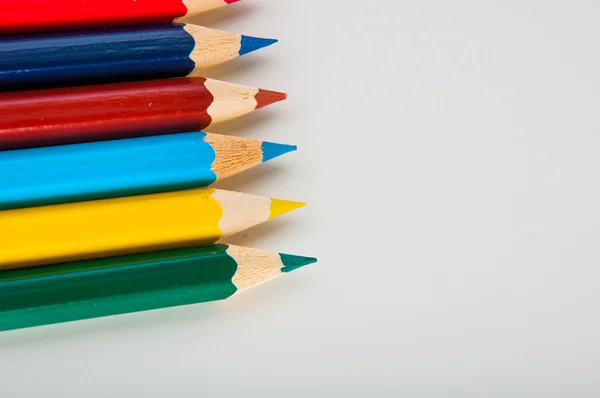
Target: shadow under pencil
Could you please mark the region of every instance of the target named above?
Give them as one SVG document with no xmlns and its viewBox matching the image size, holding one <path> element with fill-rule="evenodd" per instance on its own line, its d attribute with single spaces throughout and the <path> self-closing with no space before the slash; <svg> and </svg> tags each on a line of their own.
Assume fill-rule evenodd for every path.
<svg viewBox="0 0 600 398">
<path fill-rule="evenodd" d="M 225 63 L 216 66 L 210 69 L 202 71 L 202 76 L 218 80 L 235 81 L 236 75 L 241 73 L 242 71 L 257 70 L 260 68 L 264 68 L 265 59 L 253 53 L 252 56 L 245 58 L 241 57 Z"/>
<path fill-rule="evenodd" d="M 231 191 L 245 192 L 248 188 L 253 186 L 256 182 L 265 180 L 284 171 L 280 166 L 273 164 L 263 164 L 261 167 L 248 170 L 241 174 L 239 174 L 213 184 L 213 188 Z"/>
<path fill-rule="evenodd" d="M 265 126 L 277 117 L 276 110 L 266 109 L 262 109 L 257 112 L 252 113 L 238 119 L 229 120 L 207 128 L 205 130 L 211 133 L 235 136 L 239 136 L 245 138 L 252 138 L 253 133 L 260 131 L 256 128 L 259 126 Z M 260 135 L 260 139 L 267 140 L 267 138 L 264 138 L 264 134 L 256 134 Z"/>
<path fill-rule="evenodd" d="M 281 235 L 285 235 L 285 231 L 294 228 L 297 223 L 293 220 L 278 219 L 276 222 L 270 222 L 254 227 L 243 232 L 232 236 L 226 239 L 225 240 L 227 244 L 244 246 L 249 247 L 261 247 L 261 245 L 268 236 Z"/>
</svg>

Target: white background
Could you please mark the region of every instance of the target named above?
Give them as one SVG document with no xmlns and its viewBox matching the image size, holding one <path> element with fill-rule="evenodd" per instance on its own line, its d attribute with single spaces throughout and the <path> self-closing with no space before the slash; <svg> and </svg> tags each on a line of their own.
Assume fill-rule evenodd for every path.
<svg viewBox="0 0 600 398">
<path fill-rule="evenodd" d="M 599 268 L 600 206 L 600 80 L 599 29 L 600 4 L 596 0 L 404 1 L 246 0 L 197 19 L 207 26 L 282 40 L 279 44 L 210 71 L 207 76 L 289 92 L 290 100 L 211 131 L 298 144 L 301 150 L 222 184 L 222 188 L 309 202 L 308 207 L 233 239 L 233 243 L 319 257 L 319 263 L 228 301 L 0 334 L 0 397 L 8 397 L 462 397 L 600 397 L 600 272 Z"/>
</svg>

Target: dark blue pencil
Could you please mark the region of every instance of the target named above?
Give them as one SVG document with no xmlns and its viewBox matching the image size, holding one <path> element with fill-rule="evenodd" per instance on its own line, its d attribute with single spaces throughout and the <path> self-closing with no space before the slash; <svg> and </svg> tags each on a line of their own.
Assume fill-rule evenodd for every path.
<svg viewBox="0 0 600 398">
<path fill-rule="evenodd" d="M 0 90 L 76 85 L 189 76 L 195 76 L 202 70 L 275 43 L 277 40 L 257 38 L 190 25 L 169 25 L 152 26 L 20 35 L 0 37 Z"/>
</svg>

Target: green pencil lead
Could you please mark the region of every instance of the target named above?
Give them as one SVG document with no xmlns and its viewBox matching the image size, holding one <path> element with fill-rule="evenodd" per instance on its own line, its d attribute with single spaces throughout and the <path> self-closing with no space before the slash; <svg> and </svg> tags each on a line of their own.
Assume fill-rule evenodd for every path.
<svg viewBox="0 0 600 398">
<path fill-rule="evenodd" d="M 316 258 L 300 256 L 285 254 L 280 254 L 280 257 L 284 265 L 281 269 L 282 272 L 287 273 L 291 272 L 297 269 L 313 263 L 317 262 Z"/>
</svg>

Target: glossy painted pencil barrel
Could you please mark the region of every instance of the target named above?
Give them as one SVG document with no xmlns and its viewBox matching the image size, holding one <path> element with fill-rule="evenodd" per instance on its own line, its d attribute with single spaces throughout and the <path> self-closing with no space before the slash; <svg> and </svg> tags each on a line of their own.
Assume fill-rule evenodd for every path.
<svg viewBox="0 0 600 398">
<path fill-rule="evenodd" d="M 268 105 L 286 99 L 286 94 L 200 77 L 144 81 L 40 90 L 31 90 L 0 93 L 0 150 L 65 144 L 180 132 L 203 130 L 215 124 L 236 118 Z"/>
<path fill-rule="evenodd" d="M 90 28 L 98 28 L 120 26 L 128 26 L 177 22 L 187 22 L 191 18 L 201 13 L 233 3 L 238 0 L 51 0 L 3 0 L 1 5 L 0 34 L 10 34 L 26 32 L 60 31 L 69 29 Z"/>
<path fill-rule="evenodd" d="M 305 204 L 207 188 L 172 192 L 45 206 L 0 211 L 0 269 L 18 268 L 71 261 L 189 246 L 213 244 L 221 239 L 267 221 Z"/>
<path fill-rule="evenodd" d="M 242 138 L 197 132 L 51 147 L 0 152 L 0 210 L 13 208 L 35 206 L 114 197 L 135 195 L 209 186 L 218 180 L 231 176 L 295 149 L 296 147 Z"/>
<path fill-rule="evenodd" d="M 22 270 L 0 272 L 0 331 L 120 314 L 226 299 L 237 293 L 316 261 L 312 258 L 266 252 L 261 250 L 225 245 L 208 246 L 157 252 L 56 265 Z"/>
<path fill-rule="evenodd" d="M 254 38 L 188 24 L 182 25 L 165 25 L 129 27 L 108 29 L 30 34 L 0 37 L 0 90 L 64 86 L 176 77 L 195 76 L 202 70 L 233 59 L 247 53 L 272 44 L 275 40 Z"/>
</svg>

